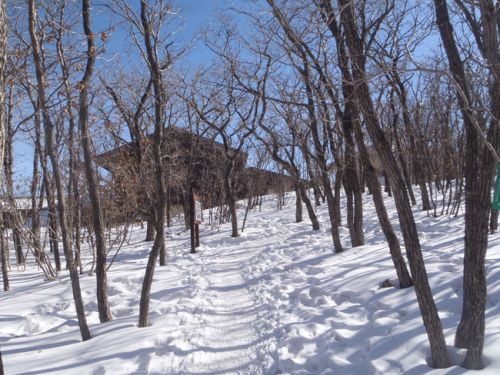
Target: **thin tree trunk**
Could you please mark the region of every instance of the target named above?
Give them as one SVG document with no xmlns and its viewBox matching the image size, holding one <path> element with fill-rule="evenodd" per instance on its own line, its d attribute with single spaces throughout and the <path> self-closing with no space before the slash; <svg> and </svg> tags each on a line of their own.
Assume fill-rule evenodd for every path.
<svg viewBox="0 0 500 375">
<path fill-rule="evenodd" d="M 3 165 L 5 137 L 5 130 L 4 126 L 5 122 L 5 109 L 6 89 L 5 91 L 6 83 L 6 74 L 7 52 L 7 43 L 8 27 L 7 18 L 4 0 L 0 0 L 0 165 Z M 3 182 L 0 176 L 0 188 Z"/>
<path fill-rule="evenodd" d="M 45 131 L 45 140 L 47 153 L 50 159 L 55 180 L 58 198 L 58 210 L 64 251 L 67 259 L 72 287 L 72 289 L 81 336 L 84 341 L 91 338 L 90 332 L 87 325 L 78 274 L 74 261 L 71 249 L 70 238 L 67 228 L 67 223 L 65 201 L 65 195 L 63 190 L 63 186 L 59 172 L 59 166 L 53 143 L 53 125 L 48 111 L 48 107 L 45 92 L 45 86 L 46 80 L 40 53 L 40 44 L 36 29 L 36 9 L 34 0 L 29 0 L 29 29 L 32 45 L 32 50 L 37 80 L 37 84 L 38 98 L 42 112 Z"/>
<path fill-rule="evenodd" d="M 189 192 L 189 197 L 190 217 L 189 221 L 190 223 L 190 240 L 191 248 L 190 253 L 194 254 L 195 252 L 196 254 L 196 243 L 195 222 L 195 203 L 193 187 L 193 183 L 194 182 L 190 181 Z"/>
<path fill-rule="evenodd" d="M 306 207 L 307 212 L 312 225 L 312 229 L 314 230 L 318 230 L 320 229 L 320 225 L 317 217 L 314 211 L 313 205 L 312 205 L 311 201 L 308 196 L 305 188 L 303 184 L 304 183 L 299 182 L 299 189 L 302 201 L 303 201 Z"/>
<path fill-rule="evenodd" d="M 106 248 L 102 215 L 102 211 L 98 189 L 98 182 L 92 164 L 91 140 L 88 127 L 89 117 L 88 90 L 93 72 L 95 61 L 95 50 L 93 33 L 90 28 L 90 0 L 82 0 L 82 10 L 83 28 L 87 43 L 87 65 L 83 76 L 79 84 L 80 91 L 79 102 L 79 123 L 84 162 L 84 167 L 92 213 L 92 223 L 95 236 L 96 252 L 96 277 L 97 297 L 99 317 L 101 323 L 106 322 L 112 319 L 107 294 L 106 253 Z"/>
<path fill-rule="evenodd" d="M 295 216 L 296 218 L 296 222 L 298 223 L 303 221 L 303 215 L 302 200 L 299 187 L 298 188 L 298 184 L 297 184 L 295 189 L 296 199 L 296 212 Z"/>
<path fill-rule="evenodd" d="M 363 50 L 355 21 L 353 5 L 350 0 L 337 0 L 341 9 L 340 15 L 346 34 L 346 40 L 352 62 L 352 69 L 356 95 L 360 108 L 364 115 L 368 131 L 373 143 L 391 182 L 401 227 L 406 247 L 418 302 L 429 340 L 433 366 L 437 368 L 449 367 L 451 362 L 448 353 L 441 323 L 429 284 L 421 249 L 418 234 L 411 207 L 405 187 L 405 181 L 399 170 L 390 146 L 381 127 L 373 104 L 368 85 L 364 64 L 364 57 Z"/>
<path fill-rule="evenodd" d="M 360 126 L 357 123 L 354 130 L 356 140 L 360 154 L 361 160 L 364 166 L 364 172 L 365 180 L 371 193 L 375 208 L 381 227 L 386 238 L 391 256 L 398 278 L 400 288 L 412 287 L 413 283 L 409 273 L 403 256 L 401 252 L 399 241 L 394 231 L 385 206 L 381 189 L 375 170 L 371 164 L 368 152 L 364 143 L 363 136 Z"/>
<path fill-rule="evenodd" d="M 0 253 L 2 274 L 3 284 L 3 290 L 8 291 L 10 287 L 9 283 L 8 270 L 8 261 L 9 253 L 5 239 L 4 219 L 2 218 L 0 225 Z"/>
<path fill-rule="evenodd" d="M 498 221 L 499 211 L 491 210 L 490 217 L 490 232 L 491 234 L 495 233 L 498 228 Z"/>
<path fill-rule="evenodd" d="M 434 0 L 436 19 L 455 85 L 466 133 L 465 172 L 465 233 L 463 299 L 462 314 L 455 338 L 455 346 L 468 348 L 463 367 L 480 370 L 483 366 L 482 356 L 484 341 L 485 319 L 485 311 L 487 296 L 485 268 L 485 259 L 488 241 L 488 224 L 491 196 L 491 185 L 494 173 L 494 160 L 486 146 L 480 142 L 483 135 L 478 132 L 475 125 L 479 126 L 478 119 L 470 108 L 471 99 L 464 67 L 455 40 L 454 31 L 450 19 L 446 0 Z M 493 79 L 490 87 L 492 120 L 489 128 L 487 140 L 498 150 L 498 120 L 500 116 L 500 55 L 498 47 L 498 11 L 490 0 L 479 1 L 481 15 L 482 45 L 479 46 L 488 62 Z"/>
<path fill-rule="evenodd" d="M 237 216 L 236 203 L 232 186 L 232 175 L 234 167 L 234 160 L 228 160 L 224 173 L 224 187 L 226 198 L 230 213 L 231 217 L 232 237 L 239 237 Z"/>
<path fill-rule="evenodd" d="M 146 327 L 149 323 L 148 317 L 149 311 L 150 293 L 153 280 L 155 265 L 157 258 L 162 247 L 165 246 L 164 230 L 166 198 L 165 179 L 164 179 L 162 150 L 163 140 L 163 114 L 165 103 L 164 91 L 161 72 L 152 44 L 152 26 L 151 22 L 148 18 L 148 5 L 147 0 L 141 0 L 140 5 L 140 16 L 144 34 L 143 34 L 147 55 L 147 61 L 153 83 L 154 92 L 155 126 L 153 152 L 155 168 L 157 196 L 158 200 L 156 207 L 156 235 L 152 250 L 149 256 L 142 287 L 139 310 L 139 327 Z"/>
</svg>

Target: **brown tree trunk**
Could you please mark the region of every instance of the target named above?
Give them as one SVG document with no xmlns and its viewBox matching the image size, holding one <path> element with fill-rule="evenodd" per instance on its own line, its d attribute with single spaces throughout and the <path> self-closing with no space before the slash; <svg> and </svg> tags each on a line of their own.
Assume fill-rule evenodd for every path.
<svg viewBox="0 0 500 375">
<path fill-rule="evenodd" d="M 196 235 L 195 230 L 196 232 L 195 224 L 196 226 L 195 219 L 195 200 L 193 188 L 193 183 L 191 180 L 189 190 L 189 196 L 190 218 L 189 220 L 190 224 L 190 240 L 191 248 L 190 253 L 194 254 L 195 252 L 196 254 Z"/>
<path fill-rule="evenodd" d="M 95 264 L 98 309 L 100 322 L 103 323 L 112 319 L 107 294 L 106 253 L 106 249 L 102 211 L 98 189 L 98 183 L 92 163 L 91 138 L 88 127 L 89 117 L 88 91 L 95 63 L 96 53 L 93 34 L 90 28 L 90 0 L 82 0 L 82 12 L 83 28 L 87 43 L 87 65 L 83 76 L 79 84 L 80 91 L 79 102 L 79 123 L 84 162 L 84 166 L 88 189 L 92 213 L 92 221 L 96 247 L 96 266 Z"/>
<path fill-rule="evenodd" d="M 301 198 L 304 203 L 306 207 L 307 212 L 312 225 L 312 229 L 314 230 L 318 230 L 320 229 L 320 225 L 317 217 L 314 211 L 314 208 L 308 196 L 305 188 L 303 184 L 304 183 L 299 182 L 299 189 Z"/>
<path fill-rule="evenodd" d="M 58 210 L 64 251 L 67 259 L 72 287 L 73 296 L 75 304 L 81 335 L 84 341 L 91 338 L 90 332 L 87 325 L 78 274 L 74 261 L 71 248 L 70 237 L 67 228 L 67 223 L 65 201 L 65 195 L 59 171 L 59 164 L 54 150 L 53 139 L 53 125 L 49 114 L 45 91 L 46 80 L 40 53 L 40 44 L 36 28 L 36 9 L 34 0 L 29 0 L 29 29 L 32 45 L 32 50 L 37 80 L 37 84 L 38 98 L 43 116 L 43 120 L 45 131 L 45 140 L 47 153 L 50 159 L 55 180 L 58 198 Z"/>
<path fill-rule="evenodd" d="M 295 188 L 296 202 L 296 209 L 295 214 L 296 222 L 298 223 L 303 221 L 303 213 L 302 200 L 299 187 L 298 188 L 298 184 L 297 183 Z"/>
<path fill-rule="evenodd" d="M 61 266 L 59 250 L 58 241 L 58 229 L 56 213 L 56 208 L 51 198 L 46 200 L 50 203 L 48 209 L 48 222 L 49 240 L 50 244 L 51 252 L 53 252 L 55 265 L 58 272 L 61 271 Z M 46 192 L 49 192 L 50 189 L 46 189 Z"/>
<path fill-rule="evenodd" d="M 227 204 L 229 208 L 231 219 L 232 237 L 239 237 L 238 226 L 236 205 L 236 201 L 234 195 L 232 184 L 232 175 L 234 167 L 234 160 L 228 160 L 224 173 L 224 187 Z"/>
<path fill-rule="evenodd" d="M 7 43 L 7 20 L 4 0 L 0 0 L 0 165 L 3 165 L 5 137 L 5 131 L 4 127 L 5 121 L 5 101 L 6 61 L 7 53 L 6 55 Z M 0 224 L 1 236 L 1 263 L 4 289 L 6 292 L 9 288 L 9 285 L 7 271 L 7 259 L 6 252 L 4 248 L 3 237 L 3 228 L 4 224 L 3 219 L 3 210 L 0 214 L 2 216 Z M 0 374 L 3 374 L 3 365 L 1 361 L 1 352 L 0 354 Z M 3 183 L 0 173 L 0 188 Z"/>
<path fill-rule="evenodd" d="M 153 151 L 155 170 L 157 197 L 158 201 L 156 205 L 156 236 L 147 264 L 141 292 L 138 327 L 146 327 L 149 323 L 148 317 L 149 313 L 150 292 L 152 286 L 155 264 L 161 249 L 165 246 L 164 229 L 165 216 L 166 194 L 163 166 L 162 148 L 163 144 L 163 115 L 165 104 L 164 90 L 161 71 L 152 43 L 152 26 L 148 13 L 148 4 L 147 0 L 141 0 L 140 5 L 140 17 L 143 30 L 144 43 L 146 48 L 147 57 L 147 61 L 153 83 L 154 92 L 155 126 Z"/>
<path fill-rule="evenodd" d="M 463 63 L 455 41 L 454 31 L 450 19 L 446 0 L 434 0 L 436 19 L 455 85 L 466 132 L 465 175 L 465 233 L 463 299 L 462 314 L 455 339 L 455 346 L 468 348 L 464 367 L 471 369 L 479 369 L 483 368 L 482 355 L 484 340 L 485 318 L 485 309 L 487 296 L 485 271 L 484 266 L 488 240 L 488 227 L 490 194 L 494 171 L 494 160 L 484 142 L 483 134 L 477 130 L 475 125 L 480 126 L 479 121 L 470 108 L 471 97 Z M 498 142 L 498 126 L 497 122 L 500 117 L 500 53 L 498 45 L 498 11 L 491 0 L 480 0 L 482 43 L 479 48 L 489 64 L 493 79 L 490 89 L 492 118 L 487 139 L 496 147 Z"/>
<path fill-rule="evenodd" d="M 24 264 L 25 261 L 22 246 L 21 234 L 18 228 L 13 228 L 13 240 L 16 253 L 17 262 L 19 265 Z"/>
<path fill-rule="evenodd" d="M 339 14 L 346 33 L 346 40 L 352 63 L 353 78 L 356 83 L 355 88 L 356 97 L 366 122 L 368 132 L 375 146 L 378 155 L 391 182 L 401 227 L 406 247 L 418 302 L 430 344 L 433 367 L 442 368 L 450 366 L 450 358 L 448 353 L 441 323 L 429 284 L 418 236 L 418 231 L 413 216 L 411 206 L 406 193 L 405 181 L 398 167 L 390 146 L 381 127 L 370 95 L 365 68 L 364 54 L 361 40 L 359 36 L 355 20 L 353 3 L 349 0 L 338 0 L 339 5 L 342 10 Z"/>
<path fill-rule="evenodd" d="M 0 224 L 0 252 L 1 264 L 3 284 L 3 290 L 8 291 L 10 287 L 9 282 L 8 271 L 9 253 L 7 245 L 5 239 L 4 219 L 2 217 Z M 3 215 L 3 211 L 1 214 Z"/>
<path fill-rule="evenodd" d="M 0 165 L 3 165 L 5 136 L 5 130 L 4 126 L 5 122 L 5 118 L 6 80 L 7 45 L 8 26 L 4 0 L 0 0 Z M 3 182 L 0 176 L 0 187 Z"/>
<path fill-rule="evenodd" d="M 498 221 L 499 211 L 493 210 L 491 210 L 490 215 L 490 233 L 492 234 L 496 232 L 498 228 Z"/>
<path fill-rule="evenodd" d="M 156 221 L 154 218 L 154 212 L 150 212 L 147 219 L 146 224 L 146 236 L 145 241 L 154 241 L 154 240 L 156 236 Z"/>
<path fill-rule="evenodd" d="M 356 140 L 364 168 L 364 175 L 368 188 L 371 193 L 375 208 L 381 227 L 386 238 L 391 256 L 398 278 L 400 288 L 412 287 L 413 283 L 409 273 L 403 256 L 401 252 L 399 241 L 394 231 L 385 206 L 381 189 L 375 170 L 371 164 L 368 152 L 364 143 L 363 136 L 360 126 L 357 123 L 354 130 Z"/>
</svg>

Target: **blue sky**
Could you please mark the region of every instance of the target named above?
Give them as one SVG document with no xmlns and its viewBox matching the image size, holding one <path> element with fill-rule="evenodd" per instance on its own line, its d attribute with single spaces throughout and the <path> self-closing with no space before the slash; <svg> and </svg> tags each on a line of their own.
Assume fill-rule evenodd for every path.
<svg viewBox="0 0 500 375">
<path fill-rule="evenodd" d="M 187 43 L 195 38 L 204 29 L 219 16 L 221 10 L 230 6 L 244 0 L 174 0 L 174 5 L 179 9 L 179 15 L 183 20 L 183 26 L 178 30 L 177 35 L 179 40 Z M 18 190 L 23 194 L 29 191 L 29 181 L 32 171 L 33 146 L 31 141 L 18 136 L 14 148 L 14 169 L 15 177 L 19 180 Z M 109 39 L 107 47 L 107 53 L 116 52 L 123 54 L 124 49 L 130 51 L 129 58 L 137 58 L 137 56 L 133 56 L 135 47 L 129 47 L 130 43 L 125 32 L 117 27 Z M 111 24 L 118 22 L 115 20 L 110 20 L 109 11 L 100 6 L 98 1 L 94 1 L 93 16 L 93 26 L 94 32 L 98 32 L 108 29 Z M 184 57 L 182 63 L 195 67 L 200 64 L 206 63 L 209 58 L 206 50 L 201 41 L 197 43 L 192 44 L 192 47 Z"/>
</svg>

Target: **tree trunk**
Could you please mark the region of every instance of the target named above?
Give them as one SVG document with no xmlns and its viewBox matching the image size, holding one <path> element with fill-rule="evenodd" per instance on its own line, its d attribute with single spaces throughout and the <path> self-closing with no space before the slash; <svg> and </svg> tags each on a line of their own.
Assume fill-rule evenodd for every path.
<svg viewBox="0 0 500 375">
<path fill-rule="evenodd" d="M 224 187 L 226 198 L 230 213 L 231 217 L 232 237 L 239 237 L 237 216 L 236 203 L 232 186 L 232 182 L 231 177 L 234 166 L 234 162 L 232 159 L 231 161 L 227 161 L 227 163 L 224 175 Z"/>
<path fill-rule="evenodd" d="M 3 165 L 5 137 L 5 130 L 4 126 L 5 122 L 5 104 L 6 92 L 5 88 L 6 84 L 6 73 L 7 51 L 7 42 L 8 26 L 4 0 L 0 0 L 0 165 Z M 0 175 L 0 188 L 3 182 Z"/>
<path fill-rule="evenodd" d="M 147 219 L 146 228 L 146 236 L 145 241 L 154 241 L 154 240 L 156 236 L 156 223 L 155 225 L 156 220 L 154 220 L 154 212 L 150 212 Z"/>
<path fill-rule="evenodd" d="M 165 103 L 165 94 L 163 85 L 161 69 L 158 63 L 152 42 L 152 26 L 151 22 L 148 18 L 148 4 L 147 0 L 141 0 L 140 5 L 140 17 L 143 30 L 143 34 L 147 55 L 147 61 L 153 83 L 154 93 L 155 127 L 153 149 L 156 183 L 157 197 L 158 201 L 156 205 L 156 237 L 148 261 L 141 292 L 139 318 L 138 327 L 146 327 L 149 323 L 148 318 L 149 312 L 150 292 L 152 286 L 155 264 L 161 248 L 165 246 L 164 230 L 165 216 L 166 194 L 162 152 L 163 140 L 163 115 Z"/>
<path fill-rule="evenodd" d="M 303 201 L 306 207 L 307 212 L 312 225 L 312 229 L 314 230 L 318 230 L 320 229 L 320 225 L 317 217 L 314 211 L 314 208 L 308 196 L 305 188 L 303 184 L 304 183 L 299 182 L 299 189 L 302 201 Z"/>
<path fill-rule="evenodd" d="M 84 162 L 84 167 L 91 207 L 93 230 L 95 235 L 96 251 L 96 277 L 97 297 L 99 317 L 101 324 L 112 319 L 107 294 L 106 253 L 106 249 L 102 211 L 98 189 L 98 183 L 92 163 L 91 139 L 88 127 L 89 117 L 88 90 L 93 72 L 95 61 L 95 50 L 93 33 L 90 28 L 90 0 L 82 0 L 82 10 L 83 28 L 87 42 L 87 65 L 83 76 L 79 84 L 80 91 L 79 102 L 79 123 Z"/>
<path fill-rule="evenodd" d="M 3 361 L 2 358 L 1 349 L 0 351 L 0 375 L 4 375 Z M 1 3 L 0 5 L 1 7 Z M 1 18 L 0 20 L 1 22 Z M 0 0 L 1 1 L 3 0 Z"/>
<path fill-rule="evenodd" d="M 468 348 L 464 367 L 471 369 L 479 369 L 483 368 L 482 355 L 484 342 L 485 314 L 487 295 L 484 265 L 488 241 L 488 224 L 491 196 L 491 188 L 494 172 L 494 159 L 485 145 L 480 143 L 483 135 L 478 132 L 475 125 L 480 126 L 477 118 L 470 108 L 471 99 L 463 61 L 457 48 L 452 24 L 451 24 L 446 0 L 434 0 L 436 19 L 445 51 L 448 57 L 449 67 L 457 88 L 457 94 L 466 132 L 465 175 L 465 233 L 463 299 L 462 314 L 455 338 L 455 346 Z M 489 128 L 487 140 L 497 149 L 499 131 L 497 122 L 500 117 L 500 55 L 498 47 L 498 11 L 490 0 L 480 0 L 482 39 L 483 43 L 480 49 L 487 60 L 493 77 L 490 89 L 492 118 Z"/>
<path fill-rule="evenodd" d="M 17 262 L 19 265 L 24 264 L 25 261 L 22 246 L 21 234 L 18 228 L 13 228 L 13 240 L 16 253 Z"/>
<path fill-rule="evenodd" d="M 337 203 L 333 194 L 328 173 L 324 170 L 321 174 L 321 178 L 327 202 L 328 210 L 330 219 L 332 240 L 333 240 L 335 253 L 339 253 L 343 251 L 340 239 L 339 226 L 339 221 L 338 212 L 340 211 L 336 206 Z"/>
<path fill-rule="evenodd" d="M 64 251 L 67 259 L 72 287 L 73 294 L 81 336 L 84 341 L 90 339 L 91 337 L 86 320 L 78 274 L 74 261 L 70 241 L 70 237 L 67 228 L 67 223 L 65 201 L 65 194 L 63 190 L 63 186 L 59 172 L 59 165 L 54 148 L 53 139 L 53 125 L 49 114 L 45 91 L 46 78 L 41 60 L 40 49 L 40 45 L 36 28 L 36 9 L 34 0 L 29 0 L 29 29 L 32 45 L 32 50 L 37 80 L 37 84 L 38 98 L 42 112 L 45 131 L 45 135 L 46 151 L 50 159 L 55 180 L 58 198 L 58 210 Z"/>
<path fill-rule="evenodd" d="M 189 196 L 190 218 L 190 240 L 191 248 L 190 253 L 194 254 L 195 252 L 196 254 L 196 243 L 195 222 L 195 201 L 193 187 L 193 183 L 191 180 L 189 190 Z"/>
<path fill-rule="evenodd" d="M 490 217 L 490 232 L 491 234 L 495 233 L 498 228 L 498 221 L 499 211 L 491 210 Z"/>
<path fill-rule="evenodd" d="M 302 200 L 299 187 L 298 188 L 298 183 L 295 188 L 296 202 L 296 211 L 295 213 L 296 223 L 302 222 L 303 220 L 303 215 Z"/>
<path fill-rule="evenodd" d="M 61 266 L 59 250 L 58 243 L 58 230 L 56 212 L 56 208 L 51 198 L 46 200 L 50 202 L 48 210 L 48 222 L 49 240 L 51 252 L 53 252 L 55 265 L 58 272 L 61 271 Z M 46 192 L 50 191 L 46 188 Z"/>
<path fill-rule="evenodd" d="M 0 253 L 1 263 L 2 272 L 3 286 L 3 290 L 8 291 L 10 287 L 9 282 L 8 273 L 8 269 L 9 253 L 7 245 L 5 239 L 4 220 L 2 218 L 0 225 L 0 249 L 1 255 Z"/>
<path fill-rule="evenodd" d="M 413 216 L 411 207 L 406 190 L 405 181 L 397 166 L 396 160 L 379 122 L 378 116 L 374 107 L 368 85 L 364 64 L 364 57 L 363 50 L 355 21 L 353 5 L 350 0 L 338 0 L 339 5 L 342 9 L 340 15 L 346 34 L 346 40 L 352 62 L 353 78 L 356 83 L 355 90 L 361 111 L 364 115 L 368 131 L 379 157 L 392 185 L 397 210 L 406 247 L 418 302 L 430 344 L 433 367 L 442 368 L 450 366 L 450 358 L 448 353 L 441 323 L 429 284 L 418 236 L 418 231 Z"/>
<path fill-rule="evenodd" d="M 373 200 L 380 225 L 386 238 L 391 256 L 398 278 L 400 288 L 405 288 L 413 286 L 413 282 L 409 273 L 403 256 L 401 252 L 399 241 L 394 231 L 386 210 L 380 185 L 375 170 L 371 164 L 368 152 L 364 143 L 363 136 L 360 126 L 356 124 L 354 129 L 356 141 L 360 152 L 360 156 L 364 167 L 364 176 Z"/>
<path fill-rule="evenodd" d="M 6 55 L 7 43 L 7 20 L 4 0 L 0 0 L 0 165 L 3 165 L 5 138 L 5 131 L 4 127 L 5 121 L 5 95 L 6 73 L 6 61 L 7 53 Z M 7 252 L 4 245 L 3 235 L 4 229 L 3 230 L 4 225 L 3 210 L 0 214 L 2 216 L 0 220 L 1 231 L 0 235 L 1 245 L 1 263 L 4 291 L 9 290 L 9 285 L 7 269 Z M 3 374 L 3 365 L 1 359 L 1 352 L 0 354 L 0 374 Z M 3 183 L 1 173 L 0 176 L 0 188 Z"/>
</svg>

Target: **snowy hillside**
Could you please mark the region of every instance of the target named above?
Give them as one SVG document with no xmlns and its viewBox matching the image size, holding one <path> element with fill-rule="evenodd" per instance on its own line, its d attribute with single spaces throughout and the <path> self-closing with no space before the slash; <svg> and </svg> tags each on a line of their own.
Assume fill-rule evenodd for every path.
<svg viewBox="0 0 500 375">
<path fill-rule="evenodd" d="M 427 366 L 428 344 L 413 289 L 380 288 L 381 281 L 397 278 L 369 196 L 365 196 L 365 234 L 367 246 L 349 249 L 347 228 L 341 228 L 346 251 L 338 256 L 333 254 L 325 206 L 317 208 L 322 224 L 321 232 L 313 232 L 307 219 L 301 224 L 294 223 L 294 199 L 289 199 L 287 208 L 277 212 L 275 199 L 267 196 L 260 213 L 257 209 L 250 212 L 245 230 L 239 238 L 231 238 L 229 224 L 216 228 L 202 226 L 199 254 L 189 255 L 189 234 L 178 227 L 172 228 L 167 243 L 168 265 L 156 269 L 151 298 L 151 327 L 137 329 L 139 295 L 150 243 L 141 242 L 146 233 L 138 227 L 134 228 L 130 243 L 122 249 L 108 274 L 109 295 L 114 321 L 99 325 L 95 294 L 95 276 L 82 275 L 82 291 L 93 339 L 81 343 L 73 305 L 69 280 L 65 273 L 58 282 L 46 282 L 33 265 L 23 272 L 16 269 L 12 260 L 11 291 L 0 295 L 0 342 L 6 374 L 336 374 L 461 374 L 467 371 L 457 366 L 442 370 L 434 370 Z M 463 218 L 427 217 L 426 212 L 416 212 L 427 269 L 454 363 L 460 363 L 463 352 L 452 347 L 454 335 L 460 316 L 460 297 L 463 250 Z M 488 366 L 482 374 L 500 374 L 500 236 L 492 235 L 487 260 L 488 296 L 485 356 Z M 392 219 L 396 219 L 392 199 L 385 198 Z"/>
</svg>

